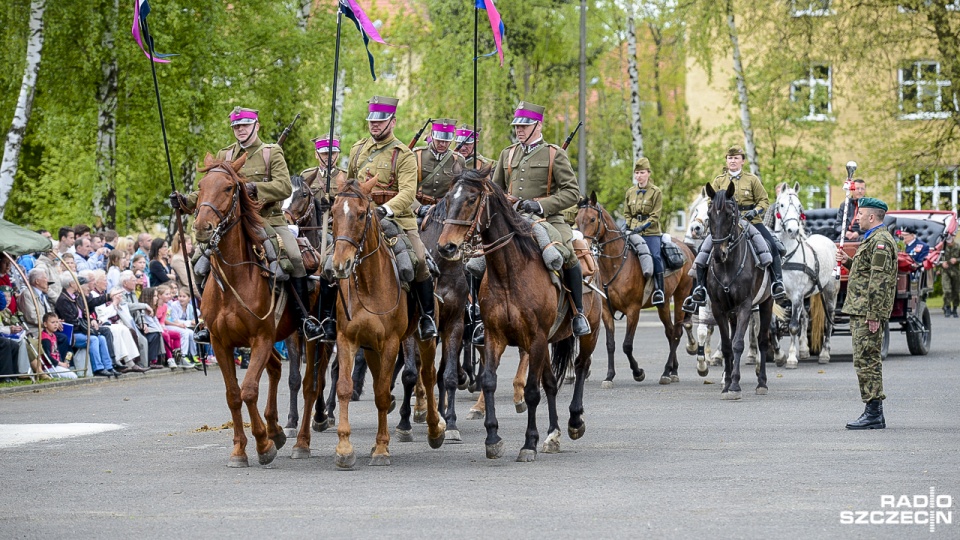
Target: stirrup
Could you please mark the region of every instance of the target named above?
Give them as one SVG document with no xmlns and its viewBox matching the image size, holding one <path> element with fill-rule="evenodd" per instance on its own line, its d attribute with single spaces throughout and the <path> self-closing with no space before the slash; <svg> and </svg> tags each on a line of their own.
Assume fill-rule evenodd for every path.
<svg viewBox="0 0 960 540">
<path fill-rule="evenodd" d="M 658 290 L 654 290 L 651 296 L 651 303 L 654 305 L 662 305 L 665 301 L 664 294 L 662 290 L 656 289 Z"/>
<path fill-rule="evenodd" d="M 471 338 L 471 343 L 476 346 L 481 346 L 485 345 L 485 335 L 484 326 L 482 321 L 478 321 L 475 326 Z"/>
<path fill-rule="evenodd" d="M 194 338 L 195 343 L 199 344 L 210 345 L 210 332 L 208 328 L 204 327 L 204 328 L 195 331 Z"/>
<path fill-rule="evenodd" d="M 313 341 L 323 337 L 323 330 L 318 320 L 311 315 L 303 319 L 301 326 L 301 331 L 308 341 Z"/>
<path fill-rule="evenodd" d="M 320 342 L 335 343 L 336 341 L 336 320 L 331 317 L 327 317 L 322 321 L 320 323 L 322 334 L 320 338 Z"/>
<path fill-rule="evenodd" d="M 696 314 L 699 307 L 701 307 L 691 296 L 686 297 L 680 309 L 684 312 L 692 314 Z"/>
<path fill-rule="evenodd" d="M 771 293 L 774 299 L 780 299 L 786 297 L 785 289 L 783 284 L 781 280 L 777 279 L 771 284 Z M 777 292 L 778 286 L 779 288 L 779 292 Z"/>
<path fill-rule="evenodd" d="M 707 291 L 702 285 L 698 285 L 692 292 L 689 298 L 692 302 L 698 305 L 703 305 L 706 301 Z"/>
<path fill-rule="evenodd" d="M 438 337 L 436 325 L 432 318 L 426 315 L 421 315 L 418 327 L 418 334 L 421 341 L 428 339 L 432 339 Z"/>
<path fill-rule="evenodd" d="M 582 312 L 578 312 L 573 318 L 572 323 L 572 329 L 574 337 L 580 337 L 591 333 L 589 322 Z"/>
</svg>

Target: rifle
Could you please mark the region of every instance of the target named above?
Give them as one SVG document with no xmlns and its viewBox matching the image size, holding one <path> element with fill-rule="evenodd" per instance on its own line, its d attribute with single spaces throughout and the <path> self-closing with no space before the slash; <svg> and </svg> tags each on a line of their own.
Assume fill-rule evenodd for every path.
<svg viewBox="0 0 960 540">
<path fill-rule="evenodd" d="M 295 124 L 299 119 L 302 113 L 298 112 L 295 117 L 290 124 L 286 126 L 284 130 L 281 133 L 276 143 L 277 145 L 282 147 L 283 144 L 292 130 Z"/>
<path fill-rule="evenodd" d="M 849 206 L 850 196 L 850 191 L 853 186 L 852 180 L 855 172 L 858 166 L 855 161 L 849 161 L 846 165 L 848 176 L 843 186 L 845 194 L 845 198 L 842 216 L 842 222 L 840 239 L 838 248 L 842 250 L 845 242 L 846 232 L 848 227 L 847 220 L 847 214 Z M 834 279 L 839 280 L 841 276 L 841 264 L 838 262 L 834 270 Z"/>
<path fill-rule="evenodd" d="M 567 137 L 561 147 L 565 151 L 577 134 L 583 123 L 584 122 L 580 121 L 575 128 Z"/>
<path fill-rule="evenodd" d="M 428 125 L 432 124 L 432 118 L 429 118 L 415 135 L 414 137 L 408 145 L 408 148 L 413 149 L 419 141 L 423 133 L 426 129 Z"/>
</svg>

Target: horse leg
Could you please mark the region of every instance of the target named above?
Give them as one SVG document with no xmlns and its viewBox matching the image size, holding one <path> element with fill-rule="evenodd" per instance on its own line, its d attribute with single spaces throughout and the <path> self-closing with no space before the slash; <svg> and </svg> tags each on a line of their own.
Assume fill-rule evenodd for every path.
<svg viewBox="0 0 960 540">
<path fill-rule="evenodd" d="M 399 365 L 399 375 L 403 390 L 403 397 L 399 410 L 400 419 L 395 429 L 394 435 L 398 442 L 413 442 L 411 418 L 412 409 L 411 402 L 418 377 L 415 356 L 407 353 L 405 344 L 401 344 L 394 373 L 398 373 L 397 369 Z"/>
<path fill-rule="evenodd" d="M 788 326 L 790 337 L 790 345 L 786 360 L 786 369 L 796 369 L 798 366 L 798 356 L 797 354 L 799 347 L 801 319 L 801 313 L 803 309 L 802 299 L 791 298 L 791 314 Z"/>
<path fill-rule="evenodd" d="M 525 388 L 527 380 L 531 378 L 529 372 L 529 365 L 530 357 L 528 351 L 520 350 L 520 359 L 515 377 L 513 381 L 513 389 L 514 387 L 513 399 L 517 413 L 522 413 L 528 410 L 525 400 Z"/>
<path fill-rule="evenodd" d="M 537 339 L 531 345 L 529 351 L 531 368 L 529 370 L 524 391 L 525 400 L 528 406 L 527 411 L 527 428 L 525 432 L 525 442 L 517 458 L 517 462 L 531 462 L 536 460 L 537 448 L 539 440 L 539 434 L 536 423 L 536 411 L 541 398 L 539 386 L 542 380 L 545 393 L 552 393 L 552 408 L 549 404 L 550 400 L 548 396 L 549 432 L 556 431 L 559 437 L 559 432 L 555 399 L 557 390 L 556 378 L 549 368 L 549 347 L 544 340 Z"/>
<path fill-rule="evenodd" d="M 214 336 L 211 343 L 221 373 L 225 383 L 227 404 L 230 409 L 234 432 L 233 447 L 227 467 L 248 467 L 249 463 L 245 450 L 247 439 L 245 434 L 241 408 L 242 404 L 240 387 L 237 380 L 236 371 L 237 366 L 234 362 L 231 349 L 224 347 Z"/>
<path fill-rule="evenodd" d="M 608 308 L 608 306 L 605 302 L 602 312 L 602 319 L 605 331 L 605 340 L 608 357 L 608 369 L 606 377 L 601 384 L 601 388 L 608 389 L 613 387 L 613 380 L 616 376 L 615 365 L 615 323 L 612 312 Z"/>
<path fill-rule="evenodd" d="M 483 393 L 485 410 L 485 418 L 484 423 L 487 433 L 485 441 L 486 458 L 491 459 L 497 459 L 503 456 L 503 442 L 498 433 L 498 422 L 495 410 L 495 394 L 497 387 L 497 374 L 500 358 L 504 351 L 505 346 L 492 341 L 488 328 L 484 350 L 484 368 L 479 379 Z M 535 383 L 535 379 L 529 378 Z"/>
<path fill-rule="evenodd" d="M 481 391 L 478 398 L 476 402 L 470 409 L 468 413 L 467 419 L 480 419 L 484 417 L 486 408 L 485 407 L 485 401 L 484 396 L 482 392 L 482 386 Z M 482 376 L 482 372 L 480 377 L 478 377 L 478 383 Z"/>
<path fill-rule="evenodd" d="M 322 374 L 325 367 L 322 361 L 319 370 L 319 375 L 316 388 L 313 383 L 314 377 L 318 375 L 318 368 L 313 360 L 315 355 L 323 353 L 326 348 L 314 342 L 306 342 L 306 355 L 302 358 L 306 366 L 305 375 L 307 383 L 303 386 L 304 408 L 304 418 L 297 434 L 297 440 L 292 450 L 291 459 L 305 459 L 310 457 L 311 429 L 311 411 L 319 404 L 319 410 L 323 411 L 322 403 L 318 400 L 318 396 L 322 396 L 324 382 Z M 325 418 L 322 423 L 326 426 Z"/>
<path fill-rule="evenodd" d="M 338 381 L 340 376 L 340 365 L 339 360 L 340 352 L 338 347 L 336 353 L 332 355 L 330 371 L 330 376 L 331 380 L 330 391 L 326 404 L 327 425 L 318 424 L 319 416 L 313 423 L 313 430 L 319 432 L 335 425 L 334 415 L 336 410 Z"/>
<path fill-rule="evenodd" d="M 808 324 L 810 320 L 809 314 L 804 309 L 800 322 L 800 333 L 798 353 L 798 358 L 810 358 L 810 351 L 808 339 Z"/>
<path fill-rule="evenodd" d="M 282 377 L 282 359 L 278 352 L 273 348 L 271 348 L 271 354 L 268 360 L 266 367 L 268 378 L 268 398 L 264 413 L 264 418 L 267 425 L 267 435 L 274 443 L 278 451 L 285 445 L 287 437 L 283 429 L 280 428 L 278 421 L 278 391 L 279 383 Z"/>
<path fill-rule="evenodd" d="M 720 398 L 725 399 L 723 396 L 728 392 L 731 381 L 732 359 L 733 358 L 731 328 L 728 316 L 722 316 L 716 319 L 717 323 L 717 328 L 720 334 L 720 338 L 719 351 L 723 358 L 723 384 Z"/>
<path fill-rule="evenodd" d="M 266 465 L 272 462 L 276 456 L 277 450 L 273 441 L 267 437 L 267 428 L 258 408 L 259 384 L 263 373 L 272 357 L 273 343 L 270 339 L 264 336 L 256 336 L 250 341 L 251 355 L 249 366 L 241 386 L 241 399 L 246 404 L 251 425 L 251 432 L 255 439 L 260 465 Z"/>
<path fill-rule="evenodd" d="M 630 367 L 632 371 L 635 382 L 642 382 L 645 378 L 645 373 L 643 369 L 639 368 L 638 364 L 633 355 L 633 346 L 637 325 L 639 320 L 640 312 L 639 306 L 635 310 L 632 305 L 628 310 L 627 317 L 627 325 L 626 334 L 622 346 L 624 354 L 627 356 Z"/>
<path fill-rule="evenodd" d="M 352 401 L 358 401 L 362 395 L 364 390 L 366 374 L 368 370 L 368 365 L 365 358 L 364 352 L 361 348 L 355 357 L 354 369 L 352 373 L 353 385 L 353 390 L 351 398 Z"/>
<path fill-rule="evenodd" d="M 352 468 L 356 461 L 356 455 L 352 444 L 350 440 L 351 428 L 349 421 L 349 405 L 351 401 L 353 390 L 352 374 L 354 360 L 358 349 L 357 345 L 350 341 L 341 334 L 338 338 L 337 344 L 339 365 L 339 377 L 336 384 L 336 390 L 340 408 L 339 414 L 338 441 L 335 452 L 335 465 L 340 468 Z"/>
<path fill-rule="evenodd" d="M 744 350 L 748 351 L 745 364 L 752 365 L 757 362 L 758 351 L 755 338 L 757 332 L 756 323 L 757 319 L 752 311 L 749 313 L 749 319 L 746 331 L 744 334 Z"/>
<path fill-rule="evenodd" d="M 713 327 L 700 322 L 697 326 L 697 373 L 702 377 L 708 376 L 709 370 L 708 365 L 712 365 L 712 359 L 708 362 L 710 354 L 710 338 L 712 334 Z M 706 310 L 700 307 L 698 315 L 700 320 L 704 320 Z"/>
<path fill-rule="evenodd" d="M 288 386 L 290 394 L 289 401 L 289 408 L 287 422 L 285 426 L 285 433 L 288 437 L 292 437 L 296 434 L 300 419 L 299 410 L 299 394 L 302 383 L 302 376 L 300 371 L 301 363 L 299 341 L 295 336 L 298 334 L 293 334 L 285 340 L 288 353 L 288 359 L 290 368 L 288 375 Z"/>
<path fill-rule="evenodd" d="M 682 331 L 682 323 L 674 324 L 669 309 L 669 304 L 664 303 L 658 307 L 658 315 L 663 326 L 665 336 L 667 338 L 670 351 L 659 382 L 662 385 L 670 384 L 674 382 L 679 382 L 676 351 L 679 344 Z"/>
<path fill-rule="evenodd" d="M 423 388 L 425 396 L 426 420 L 428 428 L 428 443 L 430 447 L 436 449 L 441 447 L 445 439 L 446 424 L 440 416 L 437 399 L 434 390 L 437 386 L 437 373 L 435 364 L 436 346 L 436 341 L 432 339 L 416 341 L 420 360 L 419 367 L 420 371 L 418 380 Z"/>
<path fill-rule="evenodd" d="M 738 311 L 732 315 L 737 319 L 733 323 L 733 327 L 731 348 L 732 356 L 727 361 L 730 365 L 729 371 L 730 378 L 726 393 L 722 394 L 722 399 L 731 400 L 737 400 L 741 398 L 740 375 L 740 363 L 745 347 L 745 338 L 746 334 L 750 329 L 751 307 L 748 302 L 745 306 L 741 306 Z"/>
<path fill-rule="evenodd" d="M 592 333 L 579 338 L 579 350 L 575 362 L 575 372 L 576 376 L 573 394 L 569 408 L 570 414 L 568 425 L 568 435 L 573 441 L 581 438 L 585 432 L 585 423 L 583 419 L 584 412 L 583 401 L 584 383 L 592 361 L 592 352 L 595 348 L 599 337 L 597 333 Z"/>
<path fill-rule="evenodd" d="M 761 304 L 759 317 L 760 321 L 760 332 L 758 338 L 758 343 L 760 350 L 760 360 L 758 374 L 758 384 L 756 390 L 757 395 L 766 395 L 768 391 L 767 385 L 766 364 L 770 355 L 770 324 L 772 315 L 773 299 L 769 298 Z"/>
<path fill-rule="evenodd" d="M 441 334 L 440 344 L 442 348 L 440 366 L 443 376 L 442 384 L 438 385 L 438 400 L 444 412 L 443 416 L 446 424 L 446 430 L 445 439 L 451 443 L 461 443 L 462 439 L 457 424 L 457 418 L 455 404 L 455 398 L 456 392 L 459 388 L 459 355 L 462 336 L 457 337 L 457 330 L 450 325 L 445 325 Z M 462 332 L 462 322 L 459 331 Z"/>
<path fill-rule="evenodd" d="M 698 354 L 699 345 L 697 339 L 697 337 L 694 331 L 692 321 L 692 315 L 688 313 L 684 313 L 683 326 L 687 340 L 686 347 L 686 354 L 693 356 Z"/>
<path fill-rule="evenodd" d="M 428 412 L 428 405 L 426 399 L 426 393 L 425 382 L 419 374 L 421 369 L 422 360 L 416 347 L 416 338 L 409 344 L 414 347 L 414 353 L 416 361 L 414 367 L 417 370 L 418 374 L 414 388 L 415 401 L 413 418 L 415 423 L 425 423 Z M 434 370 L 434 377 L 437 375 Z M 435 350 L 435 341 L 434 343 L 434 352 Z"/>
</svg>

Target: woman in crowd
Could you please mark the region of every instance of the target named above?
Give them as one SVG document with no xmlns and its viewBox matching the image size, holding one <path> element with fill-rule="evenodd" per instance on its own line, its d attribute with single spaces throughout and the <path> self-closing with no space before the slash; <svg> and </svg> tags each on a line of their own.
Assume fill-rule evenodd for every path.
<svg viewBox="0 0 960 540">
<path fill-rule="evenodd" d="M 151 243 L 149 254 L 150 261 L 149 266 L 150 286 L 155 287 L 176 279 L 176 277 L 170 264 L 170 254 L 168 244 L 163 238 L 155 238 Z"/>
<path fill-rule="evenodd" d="M 171 254 L 170 263 L 176 277 L 175 281 L 178 289 L 188 286 L 187 271 L 191 272 L 191 277 L 194 284 L 194 293 L 197 297 L 199 302 L 200 295 L 196 285 L 196 277 L 192 275 L 193 270 L 189 264 L 189 260 L 193 250 L 192 241 L 189 235 L 186 236 L 186 254 L 182 253 L 180 237 L 179 231 L 173 236 L 172 245 L 170 249 Z"/>
<path fill-rule="evenodd" d="M 146 269 L 147 265 L 145 256 L 141 254 L 134 254 L 132 258 L 131 269 L 137 281 L 136 290 L 137 297 L 140 298 L 143 290 L 149 287 L 149 280 Z"/>
<path fill-rule="evenodd" d="M 117 243 L 114 248 L 115 252 L 117 250 L 127 253 L 128 255 L 133 253 L 135 249 L 135 243 L 132 237 L 128 236 L 124 236 L 117 239 Z M 122 270 L 130 269 L 128 265 L 127 267 L 122 268 Z M 128 263 L 129 266 L 129 260 Z"/>
<path fill-rule="evenodd" d="M 167 312 L 165 320 L 166 329 L 180 334 L 182 355 L 192 364 L 198 365 L 197 356 L 198 356 L 197 345 L 194 339 L 193 329 L 196 324 L 196 318 L 190 300 L 189 289 L 183 286 L 178 292 L 178 298 L 170 300 L 167 305 Z M 174 288 L 170 287 L 171 293 Z"/>
<path fill-rule="evenodd" d="M 107 281 L 107 290 L 111 290 L 120 286 L 119 280 L 119 276 L 122 271 L 128 269 L 130 262 L 128 252 L 120 249 L 115 249 L 109 253 L 107 261 L 106 275 Z"/>
<path fill-rule="evenodd" d="M 142 372 L 149 371 L 138 365 L 137 361 L 140 359 L 140 352 L 134 331 L 121 322 L 120 311 L 122 304 L 123 290 L 120 286 L 110 290 L 107 303 L 97 308 L 97 316 L 102 328 L 107 329 L 112 335 L 114 347 L 114 354 L 118 363 L 124 366 L 120 371 Z"/>
<path fill-rule="evenodd" d="M 167 308 L 166 303 L 172 297 L 165 286 L 160 286 L 144 289 L 141 300 L 152 308 L 154 314 L 145 314 L 143 318 L 146 328 L 145 332 L 160 332 L 162 336 L 167 366 L 174 370 L 178 367 L 185 369 L 193 366 L 183 364 L 182 359 L 180 337 L 178 333 L 165 329 L 160 321 L 166 317 Z"/>
<path fill-rule="evenodd" d="M 114 369 L 114 363 L 109 353 L 106 338 L 98 333 L 99 328 L 95 319 L 88 319 L 83 308 L 83 302 L 77 290 L 73 276 L 65 271 L 61 276 L 61 293 L 55 304 L 56 313 L 61 321 L 73 326 L 73 347 L 80 349 L 87 349 L 88 357 L 95 376 L 113 377 L 119 377 L 120 373 Z M 88 347 L 88 329 L 90 334 Z"/>
</svg>

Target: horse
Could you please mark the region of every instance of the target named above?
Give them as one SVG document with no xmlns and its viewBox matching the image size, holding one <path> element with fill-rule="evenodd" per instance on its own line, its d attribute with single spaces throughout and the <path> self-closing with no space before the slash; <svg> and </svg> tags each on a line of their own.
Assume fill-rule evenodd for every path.
<svg viewBox="0 0 960 540">
<path fill-rule="evenodd" d="M 349 405 L 353 392 L 352 373 L 354 357 L 362 346 L 372 376 L 378 416 L 376 442 L 371 454 L 371 465 L 390 465 L 387 415 L 392 399 L 390 388 L 396 359 L 403 341 L 417 331 L 416 302 L 410 302 L 402 287 L 393 254 L 374 211 L 371 194 L 378 181 L 374 176 L 361 183 L 354 179 L 338 181 L 338 193 L 332 206 L 334 243 L 332 265 L 334 277 L 339 281 L 339 298 L 337 303 L 339 379 L 337 385 L 337 393 L 340 409 L 335 463 L 338 468 L 352 468 L 357 460 L 350 438 Z M 445 426 L 440 418 L 434 392 L 436 373 L 434 362 L 436 345 L 434 340 L 417 340 L 420 358 L 420 373 L 425 389 L 427 404 L 428 443 L 433 448 L 439 448 L 444 442 Z"/>
<path fill-rule="evenodd" d="M 792 188 L 784 187 L 776 201 L 776 222 L 774 232 L 784 244 L 788 254 L 783 258 L 783 279 L 786 292 L 791 304 L 789 330 L 791 341 L 786 362 L 786 369 L 795 369 L 798 365 L 798 349 L 803 354 L 807 348 L 804 300 L 809 298 L 810 312 L 810 353 L 819 354 L 819 363 L 825 364 L 830 362 L 830 338 L 833 326 L 833 314 L 837 296 L 837 283 L 832 274 L 835 263 L 836 246 L 829 238 L 817 234 L 806 236 L 803 225 L 805 217 L 802 205 L 797 193 L 799 186 L 797 182 Z"/>
<path fill-rule="evenodd" d="M 580 350 L 575 360 L 576 379 L 570 410 L 568 433 L 571 439 L 579 439 L 587 429 L 583 420 L 583 383 L 598 336 L 596 331 L 576 339 L 573 335 L 563 292 L 555 285 L 542 258 L 541 250 L 533 236 L 533 227 L 514 210 L 500 187 L 489 181 L 490 167 L 478 171 L 469 168 L 459 175 L 445 196 L 447 215 L 438 243 L 439 254 L 449 260 L 459 260 L 464 256 L 485 256 L 486 270 L 479 292 L 482 318 L 485 326 L 485 342 L 480 383 L 485 399 L 486 457 L 494 460 L 503 456 L 503 441 L 499 435 L 494 396 L 497 386 L 497 371 L 502 354 L 507 346 L 516 346 L 529 356 L 529 369 L 524 392 L 527 408 L 527 427 L 524 444 L 517 458 L 518 462 L 531 462 L 536 460 L 539 435 L 536 423 L 536 413 L 541 397 L 539 385 L 543 387 L 548 407 L 548 435 L 541 450 L 546 453 L 558 452 L 560 435 L 556 405 L 559 382 L 579 341 Z M 594 329 L 600 321 L 599 295 L 588 293 L 583 297 L 585 314 Z M 554 343 L 552 359 L 548 346 Z"/>
<path fill-rule="evenodd" d="M 626 236 L 617 226 L 611 215 L 597 202 L 596 194 L 592 193 L 589 199 L 580 200 L 576 221 L 577 226 L 587 241 L 598 250 L 598 273 L 606 299 L 603 305 L 603 321 L 606 332 L 606 343 L 608 358 L 608 370 L 605 380 L 600 384 L 604 388 L 612 388 L 615 375 L 614 355 L 615 351 L 615 331 L 614 316 L 617 311 L 624 313 L 627 319 L 627 330 L 622 347 L 628 359 L 635 381 L 640 382 L 645 379 L 645 373 L 638 365 L 633 355 L 633 343 L 641 309 L 652 306 L 650 295 L 646 290 L 649 283 L 643 274 L 639 258 L 630 250 Z M 684 256 L 685 261 L 682 268 L 664 277 L 664 297 L 674 299 L 674 314 L 671 320 L 669 299 L 656 308 L 669 345 L 670 351 L 659 382 L 664 385 L 679 381 L 676 350 L 684 333 L 684 314 L 681 309 L 683 299 L 690 294 L 693 284 L 689 273 L 695 256 L 686 245 L 676 242 Z"/>
<path fill-rule="evenodd" d="M 211 342 L 226 388 L 226 400 L 231 412 L 234 432 L 234 445 L 228 463 L 229 467 L 249 467 L 241 406 L 244 402 L 247 406 L 260 464 L 269 465 L 287 440 L 278 423 L 277 393 L 281 372 L 281 359 L 272 345 L 297 331 L 297 321 L 283 306 L 290 300 L 286 292 L 274 296 L 277 284 L 267 267 L 261 246 L 264 240 L 263 223 L 258 202 L 249 197 L 244 187 L 244 179 L 239 173 L 246 159 L 245 155 L 230 163 L 207 155 L 200 170 L 204 175 L 200 181 L 194 226 L 198 243 L 207 244 L 211 251 L 211 281 L 204 290 L 201 313 L 211 333 Z M 232 350 L 245 345 L 251 348 L 250 363 L 241 387 L 238 383 Z M 262 419 L 258 408 L 259 382 L 265 369 L 269 379 L 268 397 Z M 299 432 L 296 448 L 309 448 L 309 430 L 305 421 Z M 309 384 L 305 391 L 305 400 L 317 398 Z M 306 345 L 308 357 L 315 353 L 313 343 Z"/>
<path fill-rule="evenodd" d="M 710 257 L 705 285 L 721 337 L 721 348 L 724 359 L 724 373 L 721 400 L 737 400 L 741 399 L 740 374 L 740 362 L 744 347 L 744 339 L 754 304 L 759 306 L 758 344 L 760 351 L 760 361 L 757 368 L 758 383 L 756 394 L 764 396 L 767 392 L 766 364 L 770 356 L 770 325 L 773 315 L 774 301 L 770 291 L 771 285 L 768 272 L 755 261 L 747 231 L 750 225 L 741 219 L 737 204 L 734 198 L 736 186 L 732 181 L 726 190 L 716 191 L 710 183 L 705 186 L 706 194 L 713 201 L 709 213 L 709 228 L 714 244 Z"/>
</svg>

